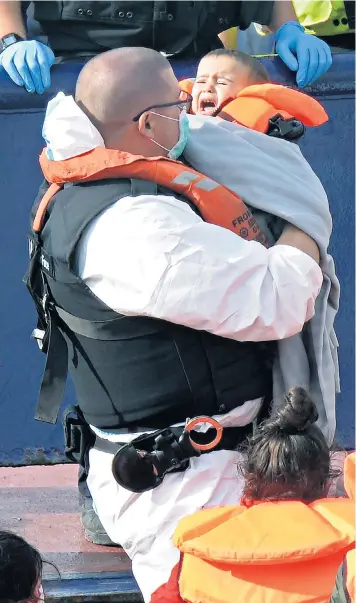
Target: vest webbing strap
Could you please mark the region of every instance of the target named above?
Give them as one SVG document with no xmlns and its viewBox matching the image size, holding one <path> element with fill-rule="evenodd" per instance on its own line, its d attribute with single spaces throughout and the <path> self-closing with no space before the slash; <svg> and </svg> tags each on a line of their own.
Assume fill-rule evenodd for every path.
<svg viewBox="0 0 356 603">
<path fill-rule="evenodd" d="M 48 342 L 45 367 L 42 380 L 34 419 L 53 424 L 57 422 L 59 410 L 61 405 L 65 389 L 66 379 L 68 371 L 68 354 L 67 345 L 62 334 L 49 313 L 47 330 Z"/>
<path fill-rule="evenodd" d="M 117 318 L 104 321 L 92 321 L 80 318 L 73 315 L 58 307 L 55 308 L 55 309 L 59 317 L 67 326 L 72 331 L 79 335 L 92 339 L 108 341 L 115 340 L 118 338 L 113 329 L 117 325 L 122 321 L 122 316 Z"/>
</svg>

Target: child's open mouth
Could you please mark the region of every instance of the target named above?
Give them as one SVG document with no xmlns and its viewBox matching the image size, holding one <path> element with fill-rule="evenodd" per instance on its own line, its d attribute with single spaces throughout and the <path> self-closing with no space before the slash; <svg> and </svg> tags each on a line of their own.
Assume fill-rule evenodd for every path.
<svg viewBox="0 0 356 603">
<path fill-rule="evenodd" d="M 217 99 L 213 97 L 209 96 L 201 95 L 199 99 L 199 114 L 209 116 L 214 116 L 218 108 Z"/>
</svg>

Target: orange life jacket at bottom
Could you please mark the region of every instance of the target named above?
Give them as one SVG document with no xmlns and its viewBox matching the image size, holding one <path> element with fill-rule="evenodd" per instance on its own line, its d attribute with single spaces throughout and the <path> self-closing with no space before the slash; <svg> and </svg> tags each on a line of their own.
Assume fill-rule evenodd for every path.
<svg viewBox="0 0 356 603">
<path fill-rule="evenodd" d="M 313 98 L 296 90 L 277 84 L 266 83 L 257 85 L 248 86 L 238 93 L 236 98 L 227 103 L 216 116 L 220 117 L 228 121 L 232 121 L 256 131 L 263 133 L 268 131 L 270 119 L 279 114 L 285 119 L 293 118 L 308 126 L 320 126 L 328 121 L 328 115 L 320 103 Z M 195 80 L 182 80 L 179 84 L 182 91 L 191 94 Z"/>
<path fill-rule="evenodd" d="M 151 603 L 178 603 L 179 598 L 188 603 L 323 603 L 329 600 L 334 587 L 337 571 L 344 557 L 355 545 L 355 509 L 353 500 L 341 498 L 326 498 L 307 504 L 295 501 L 286 501 L 259 503 L 247 508 L 241 505 L 206 509 L 184 518 L 179 524 L 172 539 L 181 552 L 181 562 L 173 571 L 168 585 L 164 585 L 151 597 Z M 348 573 L 347 588 L 354 589 L 354 571 Z M 345 475 L 345 487 L 346 491 L 354 480 L 346 470 Z M 349 469 L 355 461 L 355 452 L 346 461 Z M 348 569 L 354 555 L 348 555 Z M 176 591 L 172 586 L 176 580 Z"/>
<path fill-rule="evenodd" d="M 98 147 L 82 155 L 60 161 L 49 160 L 44 149 L 40 157 L 40 163 L 45 179 L 52 184 L 43 197 L 34 220 L 33 229 L 38 233 L 41 229 L 47 206 L 52 198 L 65 182 L 84 182 L 115 178 L 132 178 L 151 181 L 172 191 L 184 196 L 196 206 L 205 221 L 225 228 L 230 230 L 244 239 L 257 241 L 268 247 L 269 242 L 244 202 L 240 197 L 222 185 L 177 161 L 162 157 L 146 158 L 119 151 Z"/>
</svg>

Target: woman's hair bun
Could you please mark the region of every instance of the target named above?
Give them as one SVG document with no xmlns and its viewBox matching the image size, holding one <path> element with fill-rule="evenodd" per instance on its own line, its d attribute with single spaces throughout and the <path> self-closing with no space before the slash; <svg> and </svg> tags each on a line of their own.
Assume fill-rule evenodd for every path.
<svg viewBox="0 0 356 603">
<path fill-rule="evenodd" d="M 318 420 L 318 412 L 315 404 L 305 389 L 301 387 L 294 387 L 289 390 L 285 397 L 285 402 L 283 406 L 279 407 L 274 418 L 274 426 L 283 432 L 293 434 L 307 430 L 308 428 Z"/>
</svg>

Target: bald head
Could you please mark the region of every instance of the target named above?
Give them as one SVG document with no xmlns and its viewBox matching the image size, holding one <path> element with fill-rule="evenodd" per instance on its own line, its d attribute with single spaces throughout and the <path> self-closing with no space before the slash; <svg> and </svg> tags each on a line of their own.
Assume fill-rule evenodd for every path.
<svg viewBox="0 0 356 603">
<path fill-rule="evenodd" d="M 76 87 L 75 100 L 88 116 L 101 133 L 105 141 L 115 129 L 119 129 L 132 121 L 132 118 L 145 108 L 157 104 L 164 103 L 171 93 L 172 87 L 177 82 L 169 63 L 163 56 L 154 50 L 133 47 L 117 49 L 100 54 L 88 62 L 80 73 Z"/>
</svg>

